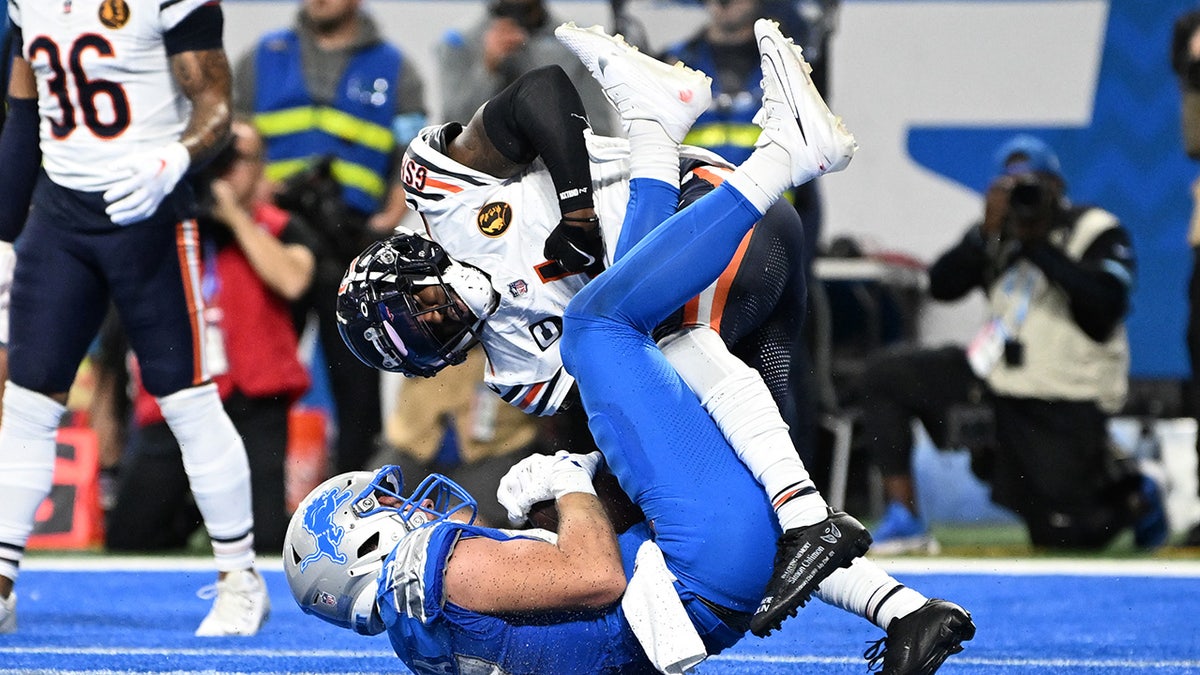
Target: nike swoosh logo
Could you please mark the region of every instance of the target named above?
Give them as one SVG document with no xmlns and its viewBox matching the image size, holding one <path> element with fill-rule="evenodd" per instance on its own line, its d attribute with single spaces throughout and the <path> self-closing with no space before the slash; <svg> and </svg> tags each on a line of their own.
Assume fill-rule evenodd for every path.
<svg viewBox="0 0 1200 675">
<path fill-rule="evenodd" d="M 777 65 L 774 59 L 767 53 L 762 56 L 764 70 L 768 64 L 776 74 L 776 79 L 782 83 L 788 82 L 783 75 L 784 70 L 781 64 Z M 807 146 L 808 143 L 807 138 L 803 122 L 798 115 L 796 119 L 802 138 Z M 788 98 L 792 98 L 792 92 L 788 91 L 784 91 L 780 93 Z M 793 110 L 799 108 L 794 104 L 790 106 Z"/>
<path fill-rule="evenodd" d="M 592 256 L 578 247 L 574 243 L 567 241 L 568 245 L 575 251 L 585 258 L 586 262 L 585 267 L 590 267 L 596 263 L 596 258 Z"/>
<path fill-rule="evenodd" d="M 601 75 L 603 75 L 608 63 L 607 57 L 602 56 L 597 60 L 597 65 Z"/>
</svg>

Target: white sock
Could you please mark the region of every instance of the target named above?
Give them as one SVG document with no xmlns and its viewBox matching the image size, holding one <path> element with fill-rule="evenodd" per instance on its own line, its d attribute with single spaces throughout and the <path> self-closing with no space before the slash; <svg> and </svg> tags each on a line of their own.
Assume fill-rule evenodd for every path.
<svg viewBox="0 0 1200 675">
<path fill-rule="evenodd" d="M 53 481 L 57 430 L 66 407 L 49 397 L 8 382 L 3 396 L 3 423 L 0 427 L 0 576 L 16 581 L 26 542 L 33 530 L 37 509 L 50 492 Z"/>
<path fill-rule="evenodd" d="M 157 400 L 167 423 L 179 443 L 192 492 L 203 518 L 213 545 L 216 566 L 219 571 L 233 571 L 252 567 L 254 558 L 250 476 L 249 464 L 243 442 L 223 408 L 215 383 L 185 389 Z"/>
<path fill-rule="evenodd" d="M 822 582 L 815 594 L 823 602 L 864 618 L 885 630 L 892 621 L 920 608 L 928 599 L 918 592 L 901 584 L 876 564 L 863 556 L 854 560 L 850 567 L 837 569 Z"/>
<path fill-rule="evenodd" d="M 749 201 L 762 214 L 782 196 L 785 191 L 793 186 L 790 174 L 790 160 L 786 151 L 778 145 L 771 143 L 756 149 L 727 179 L 727 183 L 733 187 Z"/>
<path fill-rule="evenodd" d="M 653 121 L 636 119 L 628 123 L 627 134 L 630 145 L 630 178 L 649 178 L 680 187 L 679 145 L 670 138 L 661 125 Z"/>
<path fill-rule="evenodd" d="M 717 332 L 705 326 L 697 326 L 669 335 L 660 342 L 660 348 L 688 386 L 695 392 L 742 462 L 746 465 L 772 501 L 782 528 L 787 530 L 820 522 L 827 517 L 828 505 L 817 490 L 796 450 L 776 404 L 760 375 L 749 366 L 729 353 Z"/>
</svg>

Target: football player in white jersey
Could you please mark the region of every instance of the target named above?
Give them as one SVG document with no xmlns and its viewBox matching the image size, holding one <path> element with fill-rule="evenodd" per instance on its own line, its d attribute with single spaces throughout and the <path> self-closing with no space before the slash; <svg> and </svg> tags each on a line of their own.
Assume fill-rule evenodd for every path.
<svg viewBox="0 0 1200 675">
<path fill-rule="evenodd" d="M 683 201 L 696 183 L 720 184 L 724 167 L 695 163 L 699 157 L 677 145 L 693 119 L 707 106 L 708 78 L 684 68 L 669 68 L 601 32 L 570 27 L 559 32 L 583 44 L 583 54 L 603 52 L 616 85 L 609 88 L 626 124 L 630 142 L 587 135 L 580 108 L 572 109 L 571 85 L 560 71 L 537 70 L 487 104 L 466 127 L 450 124 L 424 130 L 405 155 L 404 177 L 408 191 L 431 236 L 445 246 L 446 260 L 404 234 L 366 251 L 348 273 L 341 299 L 344 338 L 360 358 L 378 368 L 426 376 L 458 360 L 475 342 L 481 342 L 492 364 L 489 381 L 508 401 L 536 412 L 551 411 L 563 395 L 543 401 L 548 392 L 571 386 L 558 351 L 563 306 L 599 269 L 589 258 L 619 254 L 645 232 L 619 232 L 631 181 L 641 181 L 639 197 L 664 189 L 653 222 L 662 222 Z M 737 279 L 769 288 L 779 268 L 798 269 L 801 265 L 772 257 L 780 247 L 801 246 L 802 233 L 763 218 L 765 252 L 756 257 L 752 235 L 722 279 L 655 331 L 663 350 L 771 498 L 783 528 L 773 581 L 751 629 L 763 636 L 796 611 L 831 567 L 819 570 L 798 551 L 813 552 L 807 542 L 832 516 L 798 457 L 776 404 L 759 374 L 729 353 L 720 305 L 733 294 Z M 861 558 L 848 570 L 835 572 L 820 586 L 822 599 L 878 622 L 880 606 L 903 613 L 918 608 L 922 597 Z M 381 263 L 398 273 L 379 280 L 367 297 L 352 290 L 379 273 Z M 578 222 L 598 218 L 602 236 L 563 231 Z M 745 305 L 783 303 L 766 291 L 758 298 L 741 298 Z M 591 157 L 590 173 L 571 164 L 570 158 Z M 513 373 L 526 387 L 501 386 Z M 581 206 L 577 194 L 585 187 L 590 198 Z M 579 254 L 574 260 L 560 254 L 566 247 Z M 781 212 L 795 219 L 795 211 L 783 203 Z M 799 333 L 798 316 L 788 335 Z M 593 247 L 608 241 L 610 251 Z"/>
<path fill-rule="evenodd" d="M 13 112 L 0 137 L 1 240 L 12 241 L 19 232 L 11 301 L 10 368 L 0 426 L 0 633 L 16 630 L 14 584 L 38 506 L 51 490 L 56 432 L 77 369 L 112 300 L 141 364 L 147 390 L 154 394 L 182 449 L 191 488 L 212 541 L 218 577 L 216 599 L 195 633 L 201 636 L 256 634 L 270 610 L 264 581 L 255 569 L 248 461 L 243 444 L 223 409 L 207 367 L 194 195 L 183 177 L 189 168 L 206 160 L 228 140 L 230 121 L 230 72 L 222 44 L 223 18 L 219 3 L 208 0 L 8 0 L 14 32 L 9 100 Z"/>
</svg>

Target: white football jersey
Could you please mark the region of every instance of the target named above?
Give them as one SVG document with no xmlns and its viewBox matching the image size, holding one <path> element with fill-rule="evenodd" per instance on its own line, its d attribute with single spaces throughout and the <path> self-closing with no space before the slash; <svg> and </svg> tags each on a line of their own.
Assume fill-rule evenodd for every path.
<svg viewBox="0 0 1200 675">
<path fill-rule="evenodd" d="M 37 78 L 43 167 L 56 183 L 71 189 L 96 192 L 106 190 L 116 178 L 111 170 L 114 161 L 179 140 L 189 118 L 192 106 L 173 80 L 162 36 L 208 0 L 8 0 L 9 17 L 23 32 L 23 57 L 29 61 Z"/>
<path fill-rule="evenodd" d="M 485 322 L 481 340 L 489 361 L 484 381 L 507 402 L 531 414 L 550 415 L 557 410 L 575 380 L 564 369 L 559 349 L 563 311 L 570 300 L 589 280 L 585 274 L 563 275 L 560 268 L 543 255 L 544 241 L 561 220 L 555 189 L 546 166 L 539 158 L 519 175 L 503 180 L 461 165 L 445 155 L 442 125 L 424 128 L 411 143 L 403 160 L 402 175 L 409 203 L 422 215 L 428 235 L 444 247 L 451 257 L 484 269 L 501 298 L 496 312 Z M 629 148 L 627 140 L 594 135 L 586 133 L 592 175 L 594 206 L 598 214 L 609 259 L 619 237 L 629 197 Z M 683 153 L 717 166 L 724 163 L 717 156 L 695 148 L 686 148 Z"/>
<path fill-rule="evenodd" d="M 556 411 L 575 380 L 564 370 L 559 350 L 563 312 L 568 302 L 589 281 L 585 274 L 565 274 L 542 254 L 545 239 L 562 218 L 549 172 L 539 159 L 514 178 L 500 179 L 456 163 L 442 152 L 441 126 L 425 127 L 411 143 L 404 158 L 403 177 L 409 202 L 422 214 L 428 235 L 444 247 L 452 257 L 486 271 L 501 299 L 496 312 L 485 322 L 481 340 L 488 358 L 484 381 L 509 403 L 531 414 L 549 415 Z M 628 146 L 627 141 L 588 134 L 595 202 L 608 247 L 615 245 L 628 198 Z"/>
</svg>

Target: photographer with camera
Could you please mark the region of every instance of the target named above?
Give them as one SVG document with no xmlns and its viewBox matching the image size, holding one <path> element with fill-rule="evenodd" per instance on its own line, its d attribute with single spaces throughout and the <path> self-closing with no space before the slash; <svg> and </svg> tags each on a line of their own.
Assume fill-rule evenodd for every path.
<svg viewBox="0 0 1200 675">
<path fill-rule="evenodd" d="M 917 512 L 911 471 L 913 418 L 919 419 L 939 448 L 970 447 L 973 471 L 990 484 L 992 501 L 1017 513 L 1024 522 L 1036 547 L 1096 549 L 1107 546 L 1122 529 L 1132 526 L 1138 547 L 1156 547 L 1165 541 L 1167 530 L 1159 486 L 1114 454 L 1107 430 L 1108 417 L 1120 409 L 1126 397 L 1129 351 L 1123 320 L 1128 310 L 1135 268 L 1129 235 L 1112 214 L 1099 208 L 1070 204 L 1056 153 L 1040 139 L 1022 134 L 1002 144 L 996 155 L 998 174 L 986 193 L 984 218 L 955 246 L 941 255 L 930 268 L 930 294 L 938 301 L 956 301 L 977 287 L 987 295 L 989 318 L 968 346 L 883 355 L 864 373 L 857 396 L 863 410 L 861 434 L 882 472 L 888 505 L 884 520 L 874 529 L 876 553 L 936 552 L 937 546 Z"/>
<path fill-rule="evenodd" d="M 285 494 L 285 466 L 290 406 L 309 388 L 309 376 L 297 355 L 297 336 L 289 306 L 307 291 L 313 277 L 314 260 L 312 236 L 307 229 L 272 204 L 264 173 L 263 143 L 253 125 L 244 119 L 232 122 L 233 141 L 194 179 L 199 199 L 203 270 L 198 290 L 204 297 L 203 349 L 226 412 L 244 442 L 249 461 L 255 541 L 262 551 L 280 549 L 288 519 Z M 113 550 L 149 550 L 182 548 L 200 523 L 198 510 L 191 500 L 179 446 L 162 417 L 160 409 L 135 376 L 134 423 L 137 428 L 121 461 L 114 506 L 107 515 L 107 546 Z M 118 358 L 96 359 L 97 366 L 123 362 Z M 123 395 L 122 391 L 108 391 L 111 396 Z"/>
<path fill-rule="evenodd" d="M 363 468 L 375 447 L 381 428 L 379 372 L 365 367 L 345 349 L 338 334 L 333 302 L 344 270 L 356 254 L 371 243 L 388 235 L 404 218 L 406 207 L 398 163 L 407 144 L 426 121 L 424 82 L 414 56 L 386 36 L 366 0 L 299 0 L 293 26 L 266 32 L 251 49 L 239 56 L 234 73 L 234 105 L 237 112 L 251 116 L 266 142 L 267 177 L 282 187 L 276 203 L 304 218 L 316 236 L 317 270 L 301 310 L 313 314 L 332 406 L 334 474 Z"/>
</svg>

